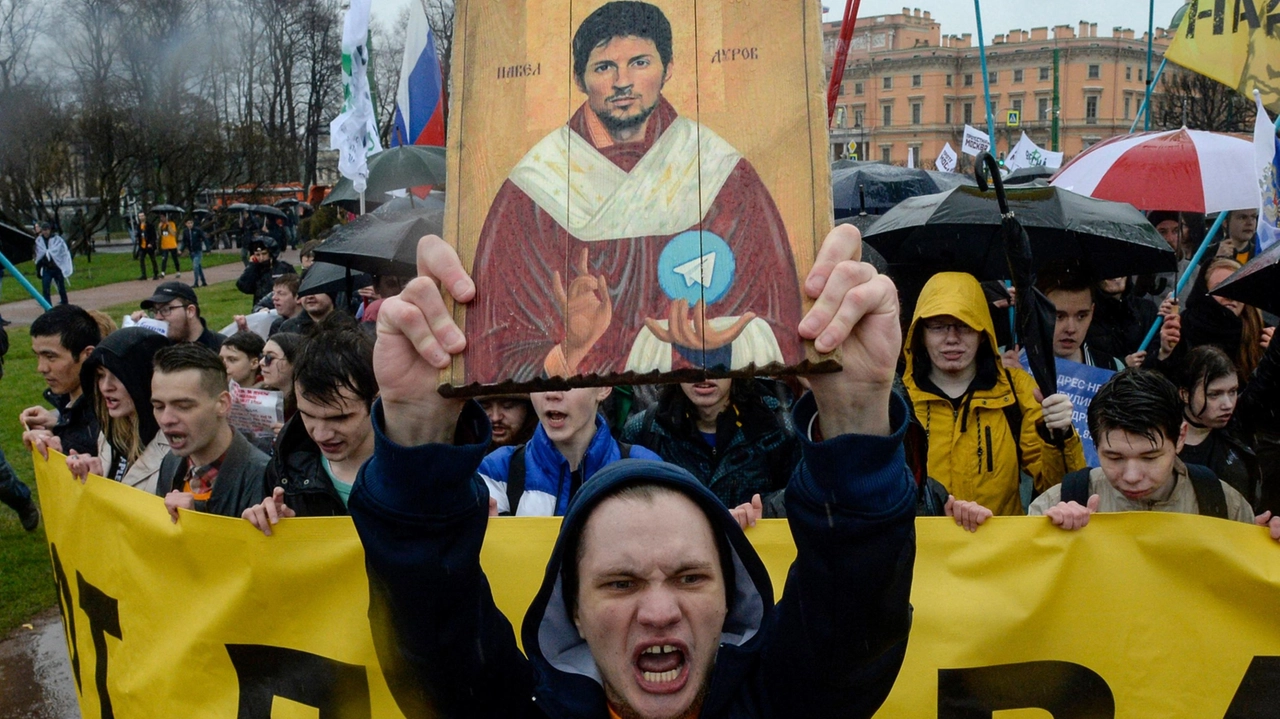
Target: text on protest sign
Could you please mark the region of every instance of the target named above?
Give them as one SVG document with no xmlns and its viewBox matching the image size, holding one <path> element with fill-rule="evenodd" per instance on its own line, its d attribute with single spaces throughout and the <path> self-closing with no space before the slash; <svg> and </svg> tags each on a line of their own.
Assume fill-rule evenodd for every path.
<svg viewBox="0 0 1280 719">
<path fill-rule="evenodd" d="M 914 618 L 906 660 L 879 717 L 973 718 L 999 710 L 1041 710 L 1051 716 L 1134 719 L 1268 716 L 1280 702 L 1280 683 L 1266 680 L 1280 670 L 1280 624 L 1269 620 L 1280 592 L 1280 549 L 1263 528 L 1213 518 L 1159 513 L 1096 514 L 1082 532 L 1063 532 L 1043 518 L 995 517 L 972 535 L 945 518 L 917 519 L 918 554 L 911 597 Z M 174 525 L 159 498 L 95 476 L 84 485 L 72 480 L 61 455 L 51 451 L 49 460 L 33 455 L 55 580 L 84 717 L 282 717 L 281 705 L 324 717 L 403 717 L 375 652 L 364 555 L 350 517 L 287 518 L 267 538 L 243 520 L 185 511 Z M 559 527 L 559 517 L 490 520 L 480 557 L 498 607 L 517 628 L 542 579 Z M 763 520 L 747 532 L 780 593 L 796 551 L 785 520 Z M 167 611 L 175 597 L 201 597 L 208 600 Z M 1158 657 L 1160 671 L 1153 672 L 1143 657 Z M 199 691 L 192 691 L 192 671 L 198 671 Z"/>
<path fill-rule="evenodd" d="M 976 157 L 989 150 L 991 146 L 991 140 L 987 133 L 982 132 L 971 126 L 965 124 L 961 150 L 965 153 Z"/>
<path fill-rule="evenodd" d="M 948 142 L 944 147 L 935 161 L 935 165 L 938 170 L 945 172 L 953 172 L 957 169 L 958 155 Z"/>
<path fill-rule="evenodd" d="M 228 416 L 228 423 L 235 429 L 250 432 L 260 438 L 275 437 L 275 426 L 284 422 L 283 393 L 278 391 L 262 389 L 244 388 L 232 380 L 228 388 L 233 402 Z"/>
<path fill-rule="evenodd" d="M 1058 373 L 1057 382 L 1057 390 L 1068 397 L 1073 404 L 1072 424 L 1082 441 L 1086 464 L 1091 467 L 1100 466 L 1095 444 L 1088 427 L 1087 415 L 1089 407 L 1098 390 L 1114 375 L 1115 371 L 1091 366 L 1056 357 L 1055 364 Z M 1025 351 L 1019 356 L 1023 367 L 1030 371 Z"/>
</svg>

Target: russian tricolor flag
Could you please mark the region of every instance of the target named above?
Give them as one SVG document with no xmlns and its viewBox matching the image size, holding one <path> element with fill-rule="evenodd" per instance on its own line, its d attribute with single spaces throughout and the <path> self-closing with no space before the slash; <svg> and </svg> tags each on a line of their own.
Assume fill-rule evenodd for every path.
<svg viewBox="0 0 1280 719">
<path fill-rule="evenodd" d="M 394 121 L 390 146 L 413 145 L 445 146 L 443 79 L 435 42 L 422 3 L 411 2 L 405 49 L 396 101 Z"/>
</svg>

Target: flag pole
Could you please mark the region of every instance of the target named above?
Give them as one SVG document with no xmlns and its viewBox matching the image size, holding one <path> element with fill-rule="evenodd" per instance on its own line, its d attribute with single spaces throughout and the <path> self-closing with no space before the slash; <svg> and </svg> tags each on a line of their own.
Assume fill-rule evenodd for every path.
<svg viewBox="0 0 1280 719">
<path fill-rule="evenodd" d="M 1149 130 L 1149 121 L 1150 101 L 1154 86 L 1159 80 L 1168 62 L 1167 56 L 1162 61 L 1154 77 L 1148 79 L 1151 81 L 1147 88 L 1143 102 L 1129 129 L 1129 134 L 1133 133 L 1139 120 L 1145 116 L 1147 120 L 1145 127 Z"/>
<path fill-rule="evenodd" d="M 2 252 L 0 252 L 0 263 L 9 274 L 16 279 L 19 283 L 42 308 L 43 310 L 48 311 L 52 306 L 36 289 Z"/>
<path fill-rule="evenodd" d="M 994 120 L 990 98 L 989 77 L 981 15 L 980 0 L 974 0 L 977 29 L 985 100 L 985 111 L 989 140 L 992 149 L 996 149 L 996 137 L 994 131 Z"/>
<path fill-rule="evenodd" d="M 1221 211 L 1191 260 L 1187 268 L 1179 278 L 1173 293 L 1175 299 L 1181 296 L 1185 285 L 1198 266 L 1212 241 L 1221 228 L 1228 214 L 1228 211 Z M 1138 349 L 1139 352 L 1145 351 L 1153 340 L 1162 325 L 1164 320 L 1163 316 L 1158 316 Z"/>
<path fill-rule="evenodd" d="M 1153 42 L 1154 36 L 1154 20 L 1155 0 L 1150 0 L 1149 25 L 1148 29 L 1147 46 L 1146 77 L 1148 84 L 1144 106 L 1145 107 L 1151 95 L 1154 84 L 1154 79 L 1152 75 Z M 1144 117 L 1144 131 L 1150 131 L 1150 117 L 1148 112 Z M 1160 69 L 1163 70 L 1163 61 Z"/>
<path fill-rule="evenodd" d="M 861 0 L 846 0 L 846 5 L 832 67 L 832 72 L 827 93 L 827 102 L 828 124 L 829 128 L 833 119 L 841 85 L 843 81 L 844 74 L 857 15 Z"/>
</svg>

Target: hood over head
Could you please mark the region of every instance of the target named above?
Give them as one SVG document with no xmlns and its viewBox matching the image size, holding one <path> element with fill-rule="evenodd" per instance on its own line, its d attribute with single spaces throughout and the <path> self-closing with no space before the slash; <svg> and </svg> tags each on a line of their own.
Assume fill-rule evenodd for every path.
<svg viewBox="0 0 1280 719">
<path fill-rule="evenodd" d="M 917 368 L 928 369 L 930 359 L 923 349 L 921 320 L 941 316 L 953 316 L 985 336 L 988 350 L 999 362 L 999 347 L 994 325 L 982 287 L 976 278 L 970 274 L 958 272 L 942 272 L 931 277 L 922 290 L 916 304 L 904 347 L 906 362 L 905 376 L 914 376 Z"/>
<path fill-rule="evenodd" d="M 138 327 L 131 327 L 115 331 L 102 340 L 81 367 L 81 384 L 88 406 L 95 406 L 97 373 L 98 367 L 104 367 L 117 377 L 126 388 L 135 405 L 139 420 L 140 437 L 143 445 L 150 443 L 159 429 L 151 408 L 151 386 L 154 353 L 171 343 L 166 337 L 150 330 Z M 100 419 L 105 427 L 105 417 Z"/>
<path fill-rule="evenodd" d="M 523 647 L 535 669 L 538 702 L 557 704 L 551 715 L 597 717 L 605 700 L 600 675 L 585 639 L 580 635 L 570 615 L 563 588 L 564 562 L 576 562 L 576 557 L 565 555 L 574 547 L 592 511 L 604 499 L 626 487 L 641 484 L 654 484 L 675 489 L 693 501 L 705 514 L 717 535 L 720 552 L 729 551 L 729 562 L 722 555 L 722 565 L 727 567 L 728 607 L 713 677 L 718 681 L 740 663 L 727 656 L 750 654 L 774 603 L 771 580 L 763 564 L 740 527 L 722 502 L 687 471 L 670 463 L 626 458 L 606 466 L 585 483 L 570 503 L 540 589 L 525 616 L 522 629 Z"/>
</svg>

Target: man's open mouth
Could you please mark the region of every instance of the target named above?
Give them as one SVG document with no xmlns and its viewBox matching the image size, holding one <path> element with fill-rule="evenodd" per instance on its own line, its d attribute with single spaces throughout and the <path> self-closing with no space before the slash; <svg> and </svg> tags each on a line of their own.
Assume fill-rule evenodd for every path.
<svg viewBox="0 0 1280 719">
<path fill-rule="evenodd" d="M 544 421 L 547 425 L 558 428 L 564 424 L 567 419 L 568 415 L 564 412 L 553 410 L 548 410 L 544 416 Z"/>
<path fill-rule="evenodd" d="M 646 691 L 654 693 L 674 693 L 680 691 L 688 680 L 688 664 L 685 650 L 682 646 L 670 644 L 656 644 L 644 648 L 635 659 L 634 664 L 640 685 Z"/>
</svg>

